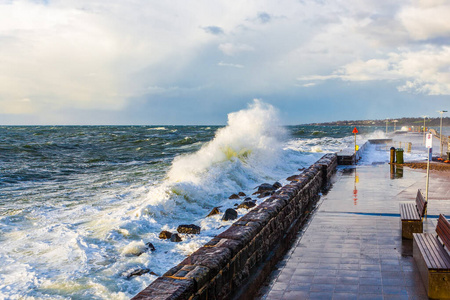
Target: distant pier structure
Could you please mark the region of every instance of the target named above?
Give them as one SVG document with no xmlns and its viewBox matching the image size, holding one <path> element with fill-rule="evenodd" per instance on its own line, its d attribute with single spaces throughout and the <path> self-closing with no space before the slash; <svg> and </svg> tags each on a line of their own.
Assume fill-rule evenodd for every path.
<svg viewBox="0 0 450 300">
<path fill-rule="evenodd" d="M 392 139 L 372 139 L 365 142 L 356 152 L 353 147 L 349 147 L 342 150 L 336 153 L 337 155 L 337 159 L 338 165 L 353 165 L 357 163 L 362 157 L 362 153 L 363 153 L 368 143 L 373 144 L 386 144 L 392 142 Z"/>
</svg>

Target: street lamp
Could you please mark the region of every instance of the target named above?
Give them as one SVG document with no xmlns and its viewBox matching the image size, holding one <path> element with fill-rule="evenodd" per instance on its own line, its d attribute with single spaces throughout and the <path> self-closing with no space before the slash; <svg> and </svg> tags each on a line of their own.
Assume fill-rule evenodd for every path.
<svg viewBox="0 0 450 300">
<path fill-rule="evenodd" d="M 394 133 L 396 130 L 396 123 L 399 121 L 397 120 L 393 120 L 394 124 Z"/>
<path fill-rule="evenodd" d="M 386 136 L 388 132 L 388 124 L 389 120 L 387 119 L 385 120 L 386 124 Z"/>
<path fill-rule="evenodd" d="M 442 157 L 443 144 L 442 131 L 442 119 L 443 113 L 448 112 L 445 110 L 441 110 L 443 111 L 438 111 L 440 114 L 440 157 Z"/>
<path fill-rule="evenodd" d="M 423 135 L 424 137 L 423 142 L 424 146 L 426 142 L 426 132 L 425 127 L 426 129 L 425 125 L 425 121 L 428 116 L 424 116 L 426 115 L 422 116 L 424 119 L 423 131 L 424 135 Z"/>
</svg>

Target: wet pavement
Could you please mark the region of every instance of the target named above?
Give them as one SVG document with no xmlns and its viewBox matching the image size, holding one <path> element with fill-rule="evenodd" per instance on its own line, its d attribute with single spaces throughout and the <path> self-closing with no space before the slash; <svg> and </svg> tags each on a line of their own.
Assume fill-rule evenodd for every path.
<svg viewBox="0 0 450 300">
<path fill-rule="evenodd" d="M 426 171 L 400 167 L 392 168 L 388 163 L 374 163 L 369 165 L 339 167 L 334 183 L 330 191 L 322 197 L 319 206 L 308 223 L 298 237 L 292 248 L 273 273 L 268 284 L 262 290 L 259 299 L 428 299 L 416 265 L 412 256 L 412 241 L 401 239 L 399 203 L 403 201 L 414 201 L 418 188 L 425 190 Z M 424 222 L 424 232 L 434 232 L 438 216 L 441 212 L 450 216 L 450 173 L 432 172 L 430 179 L 428 217 Z"/>
</svg>

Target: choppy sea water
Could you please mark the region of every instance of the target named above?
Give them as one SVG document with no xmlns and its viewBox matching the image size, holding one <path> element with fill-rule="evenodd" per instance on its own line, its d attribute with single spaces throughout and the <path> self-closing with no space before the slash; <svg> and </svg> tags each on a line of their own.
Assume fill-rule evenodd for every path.
<svg viewBox="0 0 450 300">
<path fill-rule="evenodd" d="M 280 126 L 278 115 L 271 106 L 256 102 L 247 109 L 230 114 L 226 126 L 27 126 L 1 126 L 0 132 L 0 299 L 128 299 L 230 225 L 233 221 L 221 221 L 221 215 L 205 218 L 213 207 L 220 206 L 223 211 L 241 201 L 227 199 L 231 194 L 241 192 L 251 195 L 258 184 L 279 182 L 285 185 L 287 176 L 299 173 L 298 169 L 306 168 L 326 153 L 337 151 L 353 144 L 352 127 L 312 126 Z M 174 232 L 179 224 L 196 224 L 202 227 L 201 235 L 182 235 L 183 241 L 179 243 L 159 239 L 158 235 L 163 230 Z M 383 138 L 383 128 L 365 127 L 359 129 L 358 144 L 370 137 Z M 154 273 L 127 278 L 127 274 L 137 268 L 148 268 Z M 150 251 L 145 244 L 150 242 L 155 246 L 156 251 Z M 239 216 L 246 213 L 246 209 L 238 209 Z"/>
</svg>

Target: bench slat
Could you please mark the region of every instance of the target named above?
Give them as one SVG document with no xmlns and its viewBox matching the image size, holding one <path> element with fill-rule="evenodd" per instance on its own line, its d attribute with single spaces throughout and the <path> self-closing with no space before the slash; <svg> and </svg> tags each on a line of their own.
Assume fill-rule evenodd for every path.
<svg viewBox="0 0 450 300">
<path fill-rule="evenodd" d="M 426 210 L 427 204 L 420 189 L 419 188 L 417 193 L 416 200 L 416 206 L 420 217 L 421 219 L 424 215 Z"/>
<path fill-rule="evenodd" d="M 450 224 L 446 218 L 442 214 L 439 216 L 438 223 L 436 229 L 436 231 L 439 237 L 442 241 L 445 247 L 449 250 L 450 250 Z"/>
<path fill-rule="evenodd" d="M 436 237 L 431 234 L 414 234 L 414 238 L 415 238 L 420 251 L 423 255 L 428 269 L 433 270 L 448 270 L 450 267 L 450 257 L 440 244 Z"/>
<path fill-rule="evenodd" d="M 430 242 L 429 239 L 430 235 L 426 234 L 422 236 L 421 235 L 421 240 L 423 251 L 423 253 L 425 253 L 428 269 L 438 269 L 442 262 L 438 260 L 438 259 L 434 254 L 433 248 L 436 246 Z"/>
<path fill-rule="evenodd" d="M 450 267 L 450 263 L 449 259 L 446 259 L 445 254 L 447 253 L 444 253 L 445 251 L 442 247 L 437 239 L 431 236 L 430 236 L 429 240 L 430 240 L 432 246 L 430 246 L 432 252 L 435 258 L 436 265 L 436 269 L 447 269 Z"/>
<path fill-rule="evenodd" d="M 406 203 L 402 203 L 400 204 L 400 208 L 401 220 L 421 220 L 421 218 L 416 210 L 414 202 L 408 202 Z"/>
</svg>

